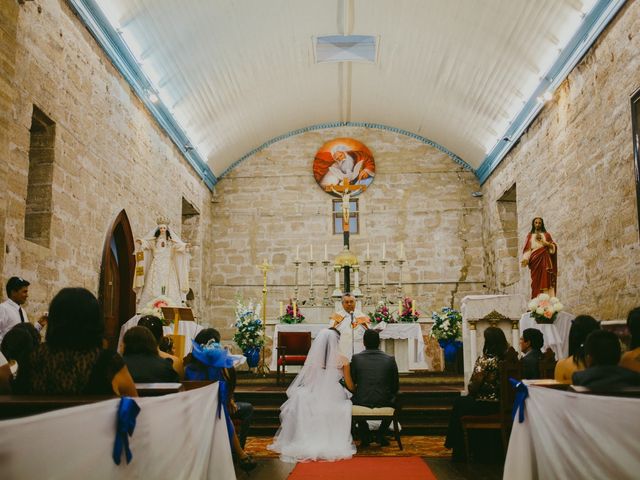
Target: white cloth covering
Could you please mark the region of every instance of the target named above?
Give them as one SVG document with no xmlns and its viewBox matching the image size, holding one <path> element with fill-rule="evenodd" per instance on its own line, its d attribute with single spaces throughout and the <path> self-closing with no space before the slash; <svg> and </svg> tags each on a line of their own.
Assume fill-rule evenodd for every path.
<svg viewBox="0 0 640 480">
<path fill-rule="evenodd" d="M 549 346 L 555 354 L 557 360 L 563 359 L 569 356 L 568 352 L 569 348 L 568 342 L 571 323 L 575 316 L 567 312 L 558 312 L 556 319 L 553 324 L 538 324 L 528 311 L 521 317 L 519 325 L 521 335 L 524 330 L 528 328 L 535 328 L 543 333 L 544 345 L 541 351 L 545 351 Z"/>
<path fill-rule="evenodd" d="M 116 414 L 120 400 L 115 399 L 13 420 L 0 421 L 0 470 L 2 478 L 11 479 L 160 479 L 236 479 L 234 470 L 225 419 L 216 417 L 218 383 L 198 389 L 159 397 L 135 398 L 141 409 L 133 436 L 128 440 L 134 458 L 129 465 L 123 455 L 120 466 L 113 463 L 112 452 L 115 438 Z"/>
<path fill-rule="evenodd" d="M 288 399 L 281 407 L 281 425 L 269 449 L 278 452 L 282 461 L 289 462 L 317 460 L 336 460 L 350 458 L 356 451 L 351 435 L 351 407 L 350 394 L 339 382 L 343 375 L 343 365 L 349 361 L 340 352 L 337 332 L 324 328 L 313 342 L 303 368 L 287 390 Z"/>
<path fill-rule="evenodd" d="M 507 453 L 503 478 L 524 480 L 545 479 L 617 479 L 637 479 L 640 471 L 640 457 L 638 453 L 638 432 L 640 428 L 640 399 L 580 394 L 530 385 L 524 423 L 514 422 Z"/>
</svg>

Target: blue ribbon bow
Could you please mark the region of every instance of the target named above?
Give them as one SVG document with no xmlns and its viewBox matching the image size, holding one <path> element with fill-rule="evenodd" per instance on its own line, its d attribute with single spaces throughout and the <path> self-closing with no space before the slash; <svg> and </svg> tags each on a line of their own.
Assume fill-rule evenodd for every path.
<svg viewBox="0 0 640 480">
<path fill-rule="evenodd" d="M 140 408 L 132 398 L 128 397 L 122 397 L 118 408 L 116 433 L 113 452 L 113 459 L 116 465 L 120 465 L 122 452 L 124 450 L 127 462 L 127 464 L 131 462 L 132 458 L 132 454 L 129 445 L 129 436 L 132 436 L 136 423 L 136 418 L 140 411 Z"/>
<path fill-rule="evenodd" d="M 512 420 L 514 420 L 518 412 L 519 423 L 524 423 L 525 404 L 525 400 L 528 396 L 528 389 L 526 385 L 521 381 L 510 377 L 509 381 L 516 391 L 512 413 Z"/>
</svg>

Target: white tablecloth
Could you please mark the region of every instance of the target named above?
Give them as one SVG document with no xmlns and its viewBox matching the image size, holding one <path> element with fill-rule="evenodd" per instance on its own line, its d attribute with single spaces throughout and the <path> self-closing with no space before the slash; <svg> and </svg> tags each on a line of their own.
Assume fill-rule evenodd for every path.
<svg viewBox="0 0 640 480">
<path fill-rule="evenodd" d="M 185 336 L 185 355 L 191 352 L 192 346 L 192 340 L 203 327 L 193 321 L 180 321 L 179 323 L 178 334 Z M 137 325 L 140 315 L 136 315 L 121 326 L 118 347 L 118 352 L 123 353 L 123 336 L 127 330 Z M 164 335 L 172 335 L 174 332 L 173 325 L 169 326 L 164 326 L 163 329 Z"/>
<path fill-rule="evenodd" d="M 503 478 L 524 480 L 543 479 L 617 479 L 638 479 L 640 474 L 640 458 L 638 446 L 638 433 L 640 429 L 640 399 L 590 395 L 567 392 L 529 385 L 529 397 L 526 401 L 525 420 L 522 424 L 514 422 L 506 459 Z"/>
<path fill-rule="evenodd" d="M 575 316 L 566 312 L 559 312 L 556 319 L 553 324 L 538 324 L 528 311 L 521 317 L 519 325 L 521 335 L 526 328 L 534 328 L 540 330 L 543 334 L 544 340 L 543 353 L 549 347 L 553 350 L 556 356 L 556 361 L 568 357 L 568 346 L 569 332 L 571 327 L 571 323 Z"/>
<path fill-rule="evenodd" d="M 400 372 L 407 372 L 412 369 L 428 369 L 428 366 L 425 361 L 424 352 L 424 342 L 420 325 L 416 323 L 400 323 L 396 324 L 387 324 L 386 328 L 380 332 L 381 344 L 381 349 L 395 355 L 398 368 Z M 277 353 L 276 346 L 279 332 L 311 332 L 312 339 L 322 330 L 329 327 L 324 324 L 276 324 L 273 337 L 273 351 L 270 366 L 271 371 L 275 371 L 277 367 Z M 384 340 L 392 340 L 392 342 L 387 342 Z"/>
<path fill-rule="evenodd" d="M 134 399 L 142 410 L 137 417 L 135 431 L 128 441 L 133 455 L 131 464 L 127 464 L 123 454 L 120 466 L 114 463 L 112 457 L 116 426 L 116 415 L 120 398 L 13 420 L 0 421 L 0 476 L 4 479 L 173 479 L 236 479 L 225 420 L 217 418 L 218 383 L 198 389 L 159 397 L 147 397 Z"/>
</svg>

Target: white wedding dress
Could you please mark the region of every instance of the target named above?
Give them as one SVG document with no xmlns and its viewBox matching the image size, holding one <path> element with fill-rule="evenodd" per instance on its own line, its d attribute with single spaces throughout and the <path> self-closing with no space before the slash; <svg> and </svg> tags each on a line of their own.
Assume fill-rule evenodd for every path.
<svg viewBox="0 0 640 480">
<path fill-rule="evenodd" d="M 340 337 L 336 331 L 327 329 L 321 331 L 313 342 L 306 361 L 301 371 L 287 390 L 288 399 L 281 407 L 281 426 L 268 449 L 280 453 L 281 461 L 292 462 L 319 460 L 335 460 L 351 458 L 356 451 L 351 434 L 351 408 L 350 393 L 338 382 L 342 377 L 342 367 L 348 360 L 341 355 L 338 346 Z"/>
</svg>

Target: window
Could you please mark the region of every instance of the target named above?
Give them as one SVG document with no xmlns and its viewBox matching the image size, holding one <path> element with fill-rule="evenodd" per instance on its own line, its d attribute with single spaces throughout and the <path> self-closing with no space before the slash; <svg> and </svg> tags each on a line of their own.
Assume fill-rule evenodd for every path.
<svg viewBox="0 0 640 480">
<path fill-rule="evenodd" d="M 45 247 L 49 247 L 52 212 L 52 183 L 54 156 L 55 132 L 55 123 L 34 105 L 30 133 L 29 163 L 25 221 L 25 239 Z"/>
<path fill-rule="evenodd" d="M 341 234 L 344 232 L 343 228 L 342 201 L 341 199 L 333 199 L 333 234 Z M 359 218 L 358 199 L 350 199 L 350 215 L 349 228 L 350 234 L 359 234 Z"/>
</svg>

